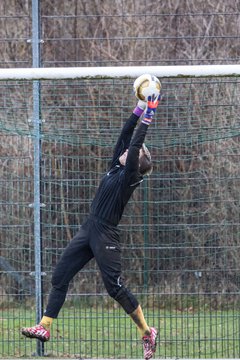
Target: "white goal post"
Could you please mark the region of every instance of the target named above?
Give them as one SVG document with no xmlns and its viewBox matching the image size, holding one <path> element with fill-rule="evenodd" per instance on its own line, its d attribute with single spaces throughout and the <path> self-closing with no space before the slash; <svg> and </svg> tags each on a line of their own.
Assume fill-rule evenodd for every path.
<svg viewBox="0 0 240 360">
<path fill-rule="evenodd" d="M 240 77 L 240 65 L 233 65 L 214 65 L 172 66 L 146 66 L 100 67 L 80 67 L 38 68 L 0 68 L 0 80 L 29 80 L 78 79 L 83 79 L 98 78 L 102 79 L 113 78 L 135 78 L 145 73 L 149 73 L 161 78 L 172 77 L 236 77 Z"/>
</svg>

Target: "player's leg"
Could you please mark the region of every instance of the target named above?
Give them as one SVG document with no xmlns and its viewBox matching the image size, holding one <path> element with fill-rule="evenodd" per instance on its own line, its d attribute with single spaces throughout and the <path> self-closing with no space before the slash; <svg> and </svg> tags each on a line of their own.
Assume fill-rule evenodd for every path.
<svg viewBox="0 0 240 360">
<path fill-rule="evenodd" d="M 85 224 L 74 237 L 64 251 L 53 273 L 52 280 L 52 286 L 48 300 L 47 306 L 43 317 L 38 325 L 27 328 L 22 328 L 21 333 L 27 337 L 36 338 L 42 341 L 48 341 L 50 337 L 50 329 L 53 319 L 57 318 L 58 314 L 62 307 L 65 300 L 70 281 L 78 271 L 80 271 L 87 262 L 94 256 L 88 244 L 88 235 L 87 237 L 88 230 Z"/>
<path fill-rule="evenodd" d="M 52 287 L 50 292 L 46 309 L 44 312 L 44 316 L 56 319 L 64 303 L 68 289 L 69 283 L 73 278 L 84 266 L 89 260 L 93 258 L 93 254 L 91 250 L 88 245 L 83 242 L 81 238 L 81 234 L 75 236 L 63 253 L 53 273 L 52 279 L 51 281 Z"/>
<path fill-rule="evenodd" d="M 142 309 L 134 295 L 125 287 L 121 277 L 121 253 L 119 241 L 113 231 L 112 235 L 110 229 L 108 234 L 104 233 L 105 230 L 101 232 L 101 237 L 97 232 L 95 238 L 91 237 L 91 246 L 102 276 L 104 284 L 109 295 L 117 301 L 136 324 L 143 341 L 144 352 L 144 356 L 146 360 L 151 358 L 156 349 L 156 341 L 157 333 L 156 329 L 149 327 L 145 319 Z"/>
<path fill-rule="evenodd" d="M 121 277 L 121 258 L 120 251 L 112 250 L 113 246 L 109 245 L 107 249 L 106 248 L 98 252 L 99 259 L 96 259 L 101 272 L 104 284 L 107 290 L 109 295 L 113 298 L 122 306 L 125 311 L 131 318 L 137 326 L 141 337 L 151 334 L 151 330 L 146 321 L 141 307 L 136 298 L 129 289 L 125 287 Z"/>
</svg>

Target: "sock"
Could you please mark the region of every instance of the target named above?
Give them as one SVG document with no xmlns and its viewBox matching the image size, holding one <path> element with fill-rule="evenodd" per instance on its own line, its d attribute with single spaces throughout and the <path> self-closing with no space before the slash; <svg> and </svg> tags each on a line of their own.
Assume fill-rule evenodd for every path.
<svg viewBox="0 0 240 360">
<path fill-rule="evenodd" d="M 40 322 L 40 323 L 46 330 L 50 330 L 50 328 L 52 324 L 53 320 L 53 318 L 45 316 L 43 316 Z"/>
<path fill-rule="evenodd" d="M 129 315 L 137 326 L 139 332 L 142 338 L 145 335 L 150 335 L 150 329 L 146 322 L 146 321 L 143 314 L 141 306 L 139 305 L 135 311 L 130 314 Z"/>
</svg>

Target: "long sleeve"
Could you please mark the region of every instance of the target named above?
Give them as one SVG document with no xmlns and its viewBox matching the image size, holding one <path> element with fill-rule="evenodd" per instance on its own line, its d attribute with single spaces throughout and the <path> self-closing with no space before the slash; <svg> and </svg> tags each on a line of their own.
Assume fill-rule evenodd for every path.
<svg viewBox="0 0 240 360">
<path fill-rule="evenodd" d="M 149 127 L 149 126 L 143 123 L 139 124 L 139 125 L 133 138 L 128 149 L 128 155 L 126 161 L 125 169 L 125 173 L 126 179 L 130 179 L 130 182 L 134 182 L 139 180 L 139 152 L 144 142 L 147 131 Z"/>
<path fill-rule="evenodd" d="M 139 150 L 141 147 L 147 131 L 148 125 L 141 123 L 138 127 L 133 137 L 132 135 L 138 119 L 137 115 L 132 115 L 127 123 L 124 127 L 118 141 L 115 156 L 116 161 L 118 161 L 118 157 L 125 148 L 128 148 L 128 154 L 126 164 L 125 166 L 115 166 L 106 173 L 102 179 L 92 203 L 90 211 L 92 215 L 99 217 L 101 219 L 108 221 L 109 224 L 118 225 L 125 207 L 133 192 L 143 179 L 143 178 L 139 172 Z"/>
<path fill-rule="evenodd" d="M 133 133 L 138 121 L 139 117 L 133 113 L 132 113 L 124 125 L 122 129 L 114 150 L 111 164 L 110 168 L 114 166 L 117 162 L 120 155 L 124 153 L 125 150 L 129 147 L 132 137 Z"/>
</svg>

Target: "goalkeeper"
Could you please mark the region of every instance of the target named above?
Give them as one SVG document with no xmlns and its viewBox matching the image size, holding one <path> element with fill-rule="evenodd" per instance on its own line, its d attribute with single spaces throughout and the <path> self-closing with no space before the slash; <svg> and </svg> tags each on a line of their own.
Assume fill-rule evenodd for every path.
<svg viewBox="0 0 240 360">
<path fill-rule="evenodd" d="M 109 295 L 119 303 L 136 324 L 143 342 L 144 359 L 149 360 L 152 356 L 156 349 L 157 330 L 153 327 L 149 327 L 145 319 L 140 305 L 134 295 L 125 287 L 121 277 L 121 262 L 119 232 L 117 226 L 122 216 L 123 210 L 132 194 L 142 181 L 144 176 L 150 174 L 152 170 L 152 164 L 150 154 L 145 145 L 144 141 L 148 128 L 151 123 L 160 99 L 152 96 L 147 103 L 140 100 L 122 129 L 115 148 L 110 168 L 103 178 L 90 207 L 90 214 L 64 251 L 53 273 L 52 280 L 52 286 L 45 312 L 39 324 L 35 326 L 21 329 L 22 334 L 30 338 L 35 338 L 44 342 L 49 340 L 52 321 L 57 317 L 64 303 L 70 281 L 93 257 L 96 259 L 104 284 Z M 141 117 L 140 123 L 134 135 L 134 130 Z"/>
</svg>

